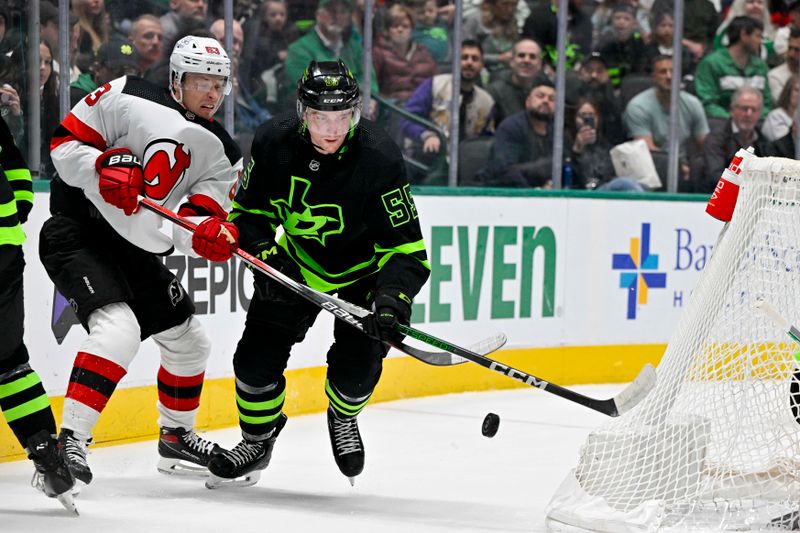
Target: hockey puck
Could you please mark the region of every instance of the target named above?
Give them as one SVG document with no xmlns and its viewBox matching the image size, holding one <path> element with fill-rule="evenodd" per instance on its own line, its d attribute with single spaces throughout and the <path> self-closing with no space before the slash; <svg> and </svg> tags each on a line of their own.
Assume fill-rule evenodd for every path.
<svg viewBox="0 0 800 533">
<path fill-rule="evenodd" d="M 498 430 L 500 421 L 500 417 L 496 414 L 492 413 L 488 413 L 485 417 L 483 421 L 482 428 L 482 432 L 483 436 L 490 438 L 495 436 Z"/>
</svg>

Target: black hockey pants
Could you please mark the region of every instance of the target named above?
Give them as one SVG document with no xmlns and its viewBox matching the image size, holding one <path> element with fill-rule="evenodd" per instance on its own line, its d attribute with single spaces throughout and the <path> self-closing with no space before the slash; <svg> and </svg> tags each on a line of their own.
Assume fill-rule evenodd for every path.
<svg viewBox="0 0 800 533">
<path fill-rule="evenodd" d="M 245 434 L 257 438 L 269 432 L 282 408 L 285 390 L 284 374 L 293 345 L 303 340 L 320 311 L 317 306 L 283 289 L 282 293 L 271 289 L 272 297 L 266 300 L 255 294 L 248 310 L 245 329 L 234 355 L 234 370 L 237 381 L 236 389 L 241 428 Z M 334 342 L 327 352 L 327 375 L 326 394 L 342 410 L 354 415 L 364 407 L 378 382 L 382 368 L 382 361 L 388 350 L 384 344 L 371 339 L 356 329 L 337 319 L 334 325 Z M 338 291 L 338 297 L 361 306 L 367 306 L 367 297 L 373 280 L 363 280 Z"/>
</svg>

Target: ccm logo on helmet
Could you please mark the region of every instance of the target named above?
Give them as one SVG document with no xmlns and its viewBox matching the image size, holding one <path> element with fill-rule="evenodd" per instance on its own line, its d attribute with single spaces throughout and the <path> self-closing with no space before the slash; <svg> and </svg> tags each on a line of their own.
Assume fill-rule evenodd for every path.
<svg viewBox="0 0 800 533">
<path fill-rule="evenodd" d="M 207 53 L 211 54 L 220 55 L 219 49 L 215 47 L 206 46 L 205 48 Z"/>
<path fill-rule="evenodd" d="M 327 99 L 323 99 L 323 103 L 326 104 L 331 104 L 342 103 L 344 100 L 344 98 L 325 98 Z"/>
</svg>

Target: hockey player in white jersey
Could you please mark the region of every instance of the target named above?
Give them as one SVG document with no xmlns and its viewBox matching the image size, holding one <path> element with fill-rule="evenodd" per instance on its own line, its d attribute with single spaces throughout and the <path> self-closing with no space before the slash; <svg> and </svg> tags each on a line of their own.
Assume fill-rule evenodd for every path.
<svg viewBox="0 0 800 533">
<path fill-rule="evenodd" d="M 222 46 L 215 39 L 189 36 L 179 41 L 171 54 L 169 90 L 137 78 L 122 77 L 105 84 L 75 105 L 51 138 L 51 155 L 58 174 L 51 184 L 51 218 L 42 226 L 39 257 L 59 291 L 70 301 L 88 334 L 76 356 L 65 397 L 60 438 L 75 477 L 87 485 L 93 477 L 85 456 L 96 422 L 143 341 L 151 336 L 160 349 L 161 363 L 157 373 L 159 424 L 159 472 L 205 474 L 208 460 L 223 449 L 193 431 L 211 344 L 194 315 L 194 305 L 179 282 L 158 257 L 178 251 L 216 261 L 227 261 L 237 245 L 238 229 L 226 220 L 242 164 L 239 148 L 213 117 L 231 86 L 230 62 Z M 139 194 L 193 219 L 199 226 L 191 239 L 177 230 L 173 237 L 160 230 L 161 218 L 137 207 Z"/>
</svg>

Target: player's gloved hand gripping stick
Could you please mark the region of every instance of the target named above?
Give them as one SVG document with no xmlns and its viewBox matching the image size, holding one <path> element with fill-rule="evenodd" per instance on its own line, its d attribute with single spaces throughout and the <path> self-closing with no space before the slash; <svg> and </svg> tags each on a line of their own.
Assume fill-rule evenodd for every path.
<svg viewBox="0 0 800 533">
<path fill-rule="evenodd" d="M 419 349 L 392 339 L 387 344 L 426 363 L 437 366 L 448 366 L 469 361 L 560 397 L 610 416 L 617 416 L 631 409 L 645 397 L 655 384 L 656 378 L 655 369 L 649 364 L 645 365 L 633 382 L 614 397 L 607 399 L 595 399 L 546 381 L 481 355 L 490 353 L 505 344 L 505 335 L 500 334 L 481 341 L 469 349 L 463 348 L 401 323 L 396 323 L 395 328 L 397 332 L 443 350 L 446 352 L 431 352 Z M 278 282 L 282 285 L 356 328 L 364 332 L 363 319 L 373 315 L 365 309 L 297 282 L 238 247 L 234 253 L 253 267 Z M 195 231 L 195 224 L 146 198 L 140 197 L 139 202 L 142 207 L 156 213 L 189 231 Z"/>
</svg>

